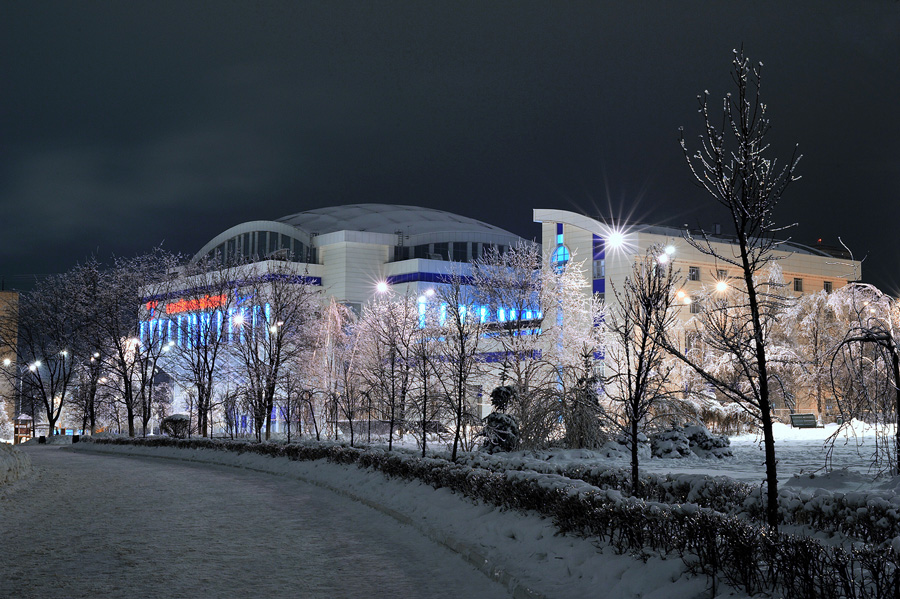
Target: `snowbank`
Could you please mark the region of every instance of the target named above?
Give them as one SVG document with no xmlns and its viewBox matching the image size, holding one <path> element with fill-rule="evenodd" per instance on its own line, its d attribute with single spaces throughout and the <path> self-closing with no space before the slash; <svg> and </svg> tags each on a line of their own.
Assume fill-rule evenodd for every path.
<svg viewBox="0 0 900 599">
<path fill-rule="evenodd" d="M 4 443 L 0 443 L 0 486 L 11 483 L 23 477 L 31 471 L 31 461 L 29 457 L 11 445 Z"/>
</svg>

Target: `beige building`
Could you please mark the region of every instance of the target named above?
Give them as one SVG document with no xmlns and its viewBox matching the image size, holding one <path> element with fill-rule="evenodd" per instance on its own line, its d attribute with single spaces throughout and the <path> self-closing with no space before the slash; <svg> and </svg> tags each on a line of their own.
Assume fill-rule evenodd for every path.
<svg viewBox="0 0 900 599">
<path fill-rule="evenodd" d="M 699 234 L 682 229 L 645 225 L 626 225 L 621 229 L 615 229 L 596 219 L 569 211 L 552 209 L 535 209 L 533 221 L 541 223 L 543 251 L 555 261 L 563 262 L 569 260 L 583 264 L 591 284 L 583 291 L 602 295 L 607 302 L 614 301 L 612 289 L 621 290 L 635 260 L 653 246 L 664 247 L 679 273 L 678 316 L 683 324 L 701 309 L 701 303 L 693 301 L 704 293 L 716 292 L 717 285 L 743 285 L 743 275 L 733 266 L 716 262 L 714 258 L 699 251 L 687 242 L 686 235 L 691 232 L 697 239 Z M 824 290 L 829 293 L 861 277 L 861 263 L 833 255 L 823 250 L 785 241 L 776 253 L 783 275 L 786 293 L 795 297 Z M 723 234 L 710 237 L 713 249 L 724 256 L 736 255 L 737 246 Z M 796 411 L 815 411 L 815 404 L 796 397 Z"/>
</svg>

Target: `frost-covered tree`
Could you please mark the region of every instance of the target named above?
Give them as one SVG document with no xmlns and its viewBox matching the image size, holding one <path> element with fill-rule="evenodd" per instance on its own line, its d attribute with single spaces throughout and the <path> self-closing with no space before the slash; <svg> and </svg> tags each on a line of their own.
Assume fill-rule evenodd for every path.
<svg viewBox="0 0 900 599">
<path fill-rule="evenodd" d="M 377 295 L 374 301 L 365 307 L 358 331 L 360 348 L 364 354 L 361 358 L 363 372 L 368 381 L 368 387 L 377 399 L 377 406 L 382 417 L 388 426 L 388 448 L 392 450 L 395 433 L 405 428 L 407 416 L 407 401 L 412 383 L 414 366 L 411 355 L 414 349 L 418 317 L 415 297 L 406 295 L 396 296 L 389 290 Z"/>
<path fill-rule="evenodd" d="M 875 465 L 893 475 L 900 474 L 900 337 L 900 310 L 896 301 L 870 284 L 852 283 L 835 292 L 835 303 L 842 300 L 840 307 L 846 316 L 847 328 L 834 353 L 831 365 L 832 387 L 846 427 L 854 417 L 876 426 L 876 445 L 873 457 Z M 893 428 L 893 438 L 889 433 Z"/>
<path fill-rule="evenodd" d="M 518 422 L 520 447 L 535 448 L 546 444 L 555 428 L 558 415 L 558 405 L 551 391 L 556 381 L 556 372 L 545 359 L 542 337 L 539 333 L 542 321 L 541 305 L 553 300 L 550 291 L 543 287 L 542 260 L 540 248 L 533 244 L 519 244 L 502 254 L 494 248 L 474 264 L 472 277 L 478 303 L 497 316 L 499 321 L 492 324 L 490 337 L 493 355 L 497 356 L 494 366 L 499 369 L 499 385 L 511 385 L 516 391 L 505 411 Z"/>
<path fill-rule="evenodd" d="M 794 181 L 799 157 L 796 152 L 783 167 L 768 155 L 769 146 L 766 138 L 770 125 L 760 93 L 762 64 L 752 66 L 741 50 L 734 53 L 732 74 L 737 92 L 725 95 L 721 125 L 717 125 L 710 109 L 708 91 L 698 98 L 704 126 L 697 151 L 691 152 L 682 134 L 681 146 L 690 169 L 698 183 L 725 213 L 730 222 L 736 251 L 724 251 L 705 232 L 697 237 L 688 236 L 687 241 L 699 251 L 714 258 L 719 263 L 737 268 L 742 284 L 732 286 L 734 300 L 709 306 L 703 328 L 704 340 L 720 353 L 731 357 L 739 379 L 717 375 L 702 364 L 694 362 L 670 339 L 666 344 L 669 351 L 690 364 L 703 379 L 725 397 L 747 407 L 755 416 L 762 430 L 765 453 L 767 493 L 767 522 L 774 529 L 778 524 L 777 499 L 777 468 L 773 431 L 772 399 L 766 324 L 766 312 L 772 313 L 777 307 L 767 294 L 758 276 L 776 257 L 782 228 L 775 225 L 773 212 L 790 182 Z"/>
<path fill-rule="evenodd" d="M 313 419 L 312 423 L 319 439 L 322 426 L 327 424 L 331 429 L 327 431 L 335 440 L 339 435 L 339 421 L 342 413 L 352 412 L 357 407 L 351 404 L 359 399 L 353 388 L 346 395 L 344 385 L 346 371 L 345 364 L 351 357 L 348 352 L 355 351 L 351 343 L 351 331 L 358 318 L 351 309 L 331 298 L 323 310 L 315 345 L 315 349 L 312 362 L 314 370 L 311 381 L 314 391 L 305 398 L 307 412 Z"/>
<path fill-rule="evenodd" d="M 569 447 L 598 447 L 607 439 L 602 425 L 603 411 L 599 401 L 603 363 L 601 359 L 607 343 L 606 307 L 599 295 L 584 292 L 588 285 L 582 264 L 571 261 L 565 264 L 552 264 L 548 261 L 542 270 L 544 294 L 542 332 L 547 363 L 552 367 L 555 379 L 546 391 L 554 400 L 558 410 L 558 418 L 563 424 L 565 444 Z"/>
<path fill-rule="evenodd" d="M 631 273 L 625 280 L 621 290 L 613 288 L 616 304 L 609 311 L 607 321 L 610 333 L 605 362 L 606 374 L 603 380 L 605 395 L 614 407 L 609 419 L 630 440 L 632 487 L 636 494 L 640 494 L 638 469 L 639 463 L 638 438 L 650 421 L 660 414 L 662 404 L 671 398 L 675 390 L 670 379 L 674 366 L 659 339 L 658 326 L 668 330 L 674 326 L 677 317 L 672 309 L 674 298 L 675 274 L 671 260 L 660 260 L 665 254 L 664 247 L 654 246 L 648 249 L 643 257 L 634 262 Z"/>
<path fill-rule="evenodd" d="M 816 412 L 824 417 L 829 411 L 827 407 L 833 403 L 831 389 L 831 365 L 834 352 L 847 329 L 846 322 L 841 319 L 835 308 L 835 299 L 841 295 L 829 294 L 824 291 L 805 294 L 790 304 L 782 314 L 776 327 L 776 335 L 781 346 L 786 348 L 784 369 L 793 375 L 794 393 L 798 396 L 815 402 Z"/>
</svg>

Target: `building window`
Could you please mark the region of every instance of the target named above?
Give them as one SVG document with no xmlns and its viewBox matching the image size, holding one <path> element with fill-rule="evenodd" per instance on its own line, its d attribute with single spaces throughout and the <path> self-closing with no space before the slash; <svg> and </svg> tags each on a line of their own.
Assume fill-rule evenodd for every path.
<svg viewBox="0 0 900 599">
<path fill-rule="evenodd" d="M 695 300 L 690 303 L 690 314 L 698 314 L 702 312 L 702 302 Z"/>
<path fill-rule="evenodd" d="M 562 270 L 570 259 L 570 253 L 567 247 L 563 245 L 559 245 L 555 250 L 551 258 L 551 262 L 556 270 L 558 271 Z"/>
<path fill-rule="evenodd" d="M 793 287 L 795 292 L 803 292 L 803 279 L 801 278 L 794 278 L 793 281 Z"/>
<path fill-rule="evenodd" d="M 832 282 L 830 281 L 825 281 L 824 284 L 824 291 L 829 294 L 831 293 L 833 289 Z"/>
<path fill-rule="evenodd" d="M 717 280 L 720 281 L 724 281 L 728 279 L 727 270 L 725 269 L 718 269 L 717 272 Z"/>
<path fill-rule="evenodd" d="M 700 281 L 700 268 L 696 266 L 690 266 L 689 271 L 688 280 L 693 281 Z"/>
<path fill-rule="evenodd" d="M 593 279 L 601 279 L 605 278 L 605 259 L 597 259 L 593 261 Z"/>
<path fill-rule="evenodd" d="M 433 243 L 433 254 L 432 258 L 440 260 L 450 260 L 449 251 L 449 242 L 442 242 L 438 243 Z"/>
<path fill-rule="evenodd" d="M 453 261 L 458 262 L 466 262 L 468 259 L 468 251 L 466 242 L 453 242 L 452 247 L 453 257 Z"/>
</svg>

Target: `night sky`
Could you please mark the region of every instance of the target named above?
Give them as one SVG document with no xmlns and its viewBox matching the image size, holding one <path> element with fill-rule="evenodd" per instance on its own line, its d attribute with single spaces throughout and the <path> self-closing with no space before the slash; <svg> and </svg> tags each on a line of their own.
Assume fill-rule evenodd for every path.
<svg viewBox="0 0 900 599">
<path fill-rule="evenodd" d="M 480 219 L 532 239 L 540 234 L 531 209 L 555 208 L 676 225 L 708 226 L 725 218 L 693 183 L 677 142 L 682 124 L 692 142 L 701 131 L 696 96 L 707 89 L 716 100 L 730 90 L 731 49 L 743 46 L 750 59 L 763 62 L 763 93 L 772 123 L 772 155 L 786 160 L 799 143 L 802 179 L 790 186 L 775 216 L 778 224 L 800 223 L 790 234 L 796 242 L 836 244 L 840 235 L 863 263 L 863 278 L 897 294 L 900 287 L 900 1 L 844 1 L 513 2 L 165 1 L 56 2 L 0 0 L 0 271 L 6 287 L 27 287 L 35 275 L 64 271 L 88 255 L 135 254 L 157 245 L 191 254 L 222 230 L 246 220 L 271 219 L 321 206 L 376 202 L 430 206 Z"/>
</svg>

